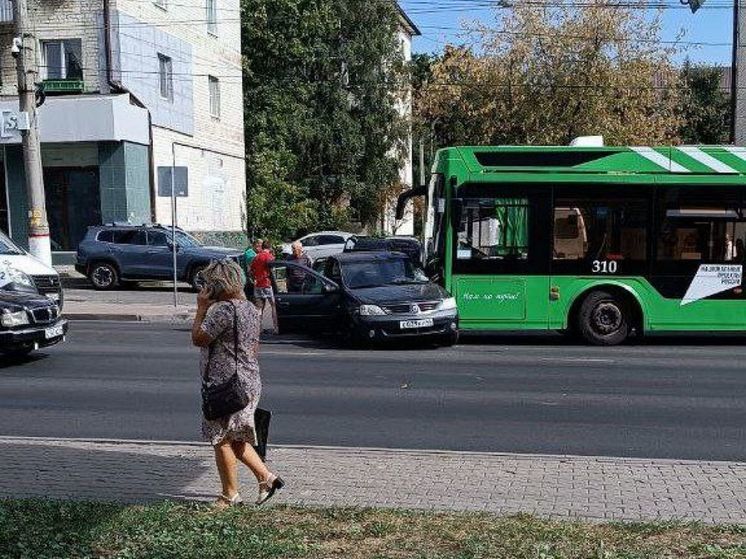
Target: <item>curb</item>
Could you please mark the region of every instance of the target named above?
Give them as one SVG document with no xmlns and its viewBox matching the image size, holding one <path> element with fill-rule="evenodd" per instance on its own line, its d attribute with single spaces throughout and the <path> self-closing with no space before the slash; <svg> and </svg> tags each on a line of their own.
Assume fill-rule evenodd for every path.
<svg viewBox="0 0 746 559">
<path fill-rule="evenodd" d="M 64 313 L 64 317 L 71 321 L 97 321 L 130 322 L 157 323 L 181 323 L 193 320 L 193 316 L 188 314 L 172 315 L 151 315 L 129 314 L 86 313 Z"/>
</svg>

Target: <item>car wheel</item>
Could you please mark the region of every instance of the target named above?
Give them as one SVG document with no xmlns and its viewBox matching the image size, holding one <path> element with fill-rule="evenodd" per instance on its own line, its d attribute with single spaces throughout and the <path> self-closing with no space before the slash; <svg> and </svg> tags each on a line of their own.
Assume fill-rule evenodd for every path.
<svg viewBox="0 0 746 559">
<path fill-rule="evenodd" d="M 91 268 L 88 275 L 89 280 L 95 289 L 100 290 L 109 290 L 113 289 L 118 285 L 119 281 L 117 269 L 111 263 L 96 263 Z"/>
<path fill-rule="evenodd" d="M 198 292 L 202 290 L 203 284 L 201 280 L 199 275 L 207 266 L 196 266 L 191 272 L 189 278 L 189 282 L 191 287 L 193 291 Z"/>
<path fill-rule="evenodd" d="M 452 347 L 458 343 L 459 336 L 458 332 L 453 332 L 448 334 L 447 334 L 442 337 L 438 344 L 441 347 Z"/>
<path fill-rule="evenodd" d="M 631 314 L 628 306 L 624 300 L 605 291 L 594 291 L 588 295 L 581 305 L 578 315 L 578 331 L 587 342 L 595 345 L 608 346 L 621 344 L 626 340 L 630 332 Z"/>
</svg>

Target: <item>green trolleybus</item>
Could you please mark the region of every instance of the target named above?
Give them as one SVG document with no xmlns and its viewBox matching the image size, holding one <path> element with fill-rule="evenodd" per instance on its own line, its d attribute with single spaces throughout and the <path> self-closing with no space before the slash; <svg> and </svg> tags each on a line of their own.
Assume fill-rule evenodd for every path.
<svg viewBox="0 0 746 559">
<path fill-rule="evenodd" d="M 742 285 L 746 235 L 746 148 L 724 147 L 457 147 L 440 150 L 434 163 L 432 180 L 426 189 L 414 189 L 401 195 L 397 211 L 401 215 L 408 198 L 426 195 L 425 266 L 429 275 L 444 285 L 458 301 L 461 331 L 512 330 L 558 330 L 577 333 L 593 344 L 611 345 L 623 342 L 629 335 L 662 332 L 746 332 L 746 294 Z"/>
</svg>

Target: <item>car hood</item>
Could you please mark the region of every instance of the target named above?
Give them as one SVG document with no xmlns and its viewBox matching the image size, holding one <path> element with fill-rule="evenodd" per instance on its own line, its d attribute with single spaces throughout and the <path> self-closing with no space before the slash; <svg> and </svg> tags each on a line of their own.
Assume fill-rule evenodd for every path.
<svg viewBox="0 0 746 559">
<path fill-rule="evenodd" d="M 421 284 L 395 285 L 358 289 L 350 289 L 349 292 L 362 303 L 367 304 L 373 304 L 377 305 L 417 301 L 429 301 L 440 300 L 449 297 L 449 294 L 440 286 L 434 283 L 425 283 Z"/>
<path fill-rule="evenodd" d="M 22 271 L 31 276 L 46 275 L 58 275 L 55 270 L 33 257 L 25 254 L 21 255 L 12 255 L 0 254 L 0 268 L 9 267 Z"/>
<path fill-rule="evenodd" d="M 235 249 L 220 247 L 200 246 L 202 247 L 189 247 L 182 250 L 186 253 L 214 259 L 220 259 L 230 257 L 237 257 L 241 255 L 242 251 Z"/>
<path fill-rule="evenodd" d="M 49 299 L 42 295 L 30 292 L 13 291 L 5 289 L 0 289 L 0 310 L 6 309 L 12 312 L 23 309 L 23 307 L 38 308 L 36 307 L 52 306 L 53 304 Z"/>
</svg>

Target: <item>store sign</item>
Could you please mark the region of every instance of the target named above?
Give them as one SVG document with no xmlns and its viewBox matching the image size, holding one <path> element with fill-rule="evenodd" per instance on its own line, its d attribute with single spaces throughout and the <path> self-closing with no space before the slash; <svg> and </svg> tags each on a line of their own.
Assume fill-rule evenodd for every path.
<svg viewBox="0 0 746 559">
<path fill-rule="evenodd" d="M 2 110 L 0 113 L 0 143 L 8 143 L 21 141 L 21 131 L 29 129 L 29 122 L 28 113 L 19 111 L 9 110 Z"/>
<path fill-rule="evenodd" d="M 725 292 L 741 286 L 743 278 L 743 265 L 701 265 L 698 271 L 681 302 L 681 306 L 683 306 L 719 293 Z"/>
</svg>

